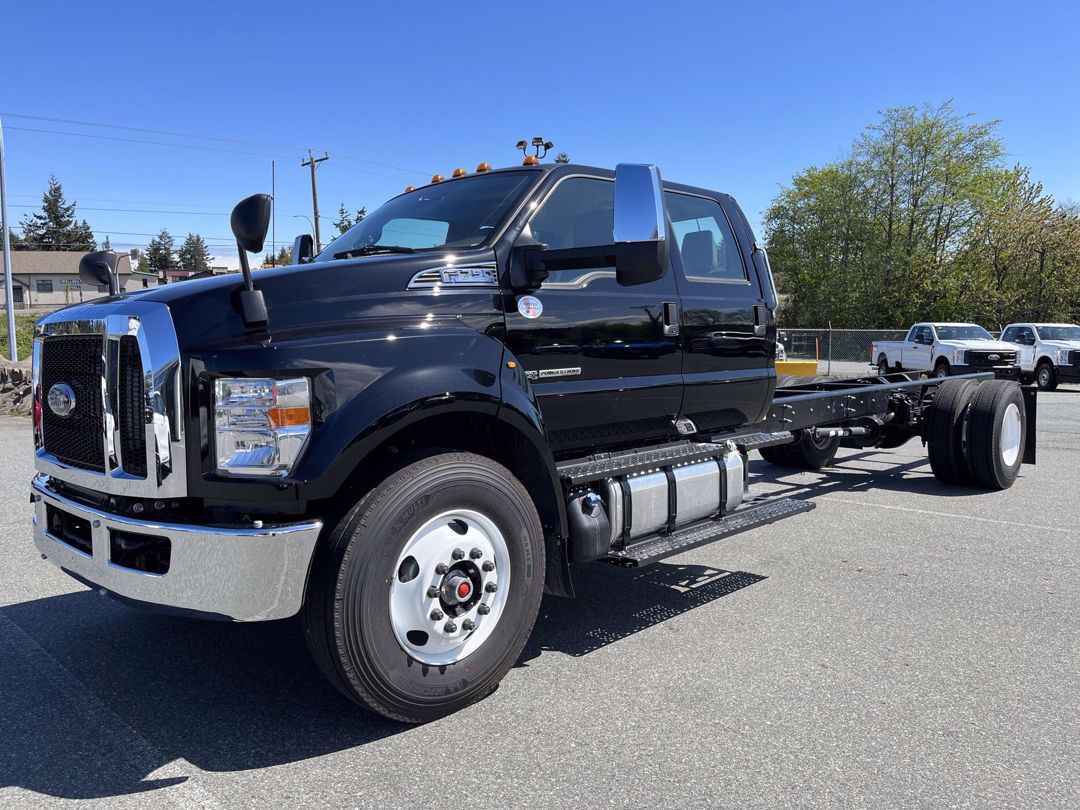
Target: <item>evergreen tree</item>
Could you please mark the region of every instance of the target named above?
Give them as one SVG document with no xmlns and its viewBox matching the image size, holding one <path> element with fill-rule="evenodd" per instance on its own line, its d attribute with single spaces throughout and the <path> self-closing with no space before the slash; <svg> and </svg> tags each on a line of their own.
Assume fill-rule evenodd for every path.
<svg viewBox="0 0 1080 810">
<path fill-rule="evenodd" d="M 554 159 L 554 162 L 560 164 L 566 164 L 570 163 L 570 158 L 567 152 L 559 152 Z"/>
<path fill-rule="evenodd" d="M 334 224 L 338 236 L 344 233 L 362 220 L 366 215 L 366 207 L 361 207 L 352 218 L 342 201 L 339 208 L 337 221 Z"/>
<path fill-rule="evenodd" d="M 107 251 L 112 249 L 111 246 L 110 238 L 108 234 L 101 244 L 101 250 Z"/>
<path fill-rule="evenodd" d="M 26 215 L 21 223 L 23 234 L 19 245 L 20 249 L 87 251 L 95 249 L 96 245 L 93 233 L 85 219 L 80 222 L 75 218 L 75 202 L 67 203 L 61 184 L 55 175 L 50 175 L 48 187 L 43 195 L 41 212 Z"/>
<path fill-rule="evenodd" d="M 176 266 L 174 246 L 174 238 L 164 227 L 157 236 L 153 238 L 147 247 L 146 256 L 148 269 L 159 273 L 168 269 L 172 269 Z"/>
<path fill-rule="evenodd" d="M 208 271 L 212 257 L 204 240 L 200 235 L 189 232 L 177 254 L 177 260 L 180 268 L 186 270 L 193 270 L 199 272 Z"/>
<path fill-rule="evenodd" d="M 266 268 L 278 266 L 284 266 L 292 264 L 292 248 L 282 246 L 276 256 L 276 257 L 269 253 L 265 254 L 261 267 Z"/>
</svg>

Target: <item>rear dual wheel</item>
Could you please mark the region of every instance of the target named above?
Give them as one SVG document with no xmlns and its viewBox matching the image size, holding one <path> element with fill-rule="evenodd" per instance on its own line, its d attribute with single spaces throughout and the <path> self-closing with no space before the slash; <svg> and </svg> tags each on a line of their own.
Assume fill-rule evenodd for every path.
<svg viewBox="0 0 1080 810">
<path fill-rule="evenodd" d="M 435 453 L 394 472 L 361 499 L 337 525 L 317 551 L 304 608 L 305 631 L 314 659 L 327 679 L 352 700 L 377 713 L 404 722 L 426 722 L 450 714 L 492 693 L 520 654 L 535 622 L 543 589 L 544 541 L 540 521 L 528 492 L 507 469 L 487 458 L 467 453 Z"/>
<path fill-rule="evenodd" d="M 929 460 L 935 476 L 943 482 L 955 484 L 972 483 L 990 489 L 1006 489 L 1016 481 L 1023 458 L 1027 433 L 1026 411 L 1022 392 L 1016 383 L 1004 380 L 994 380 L 981 383 L 965 380 L 942 382 L 927 413 L 927 436 Z"/>
</svg>

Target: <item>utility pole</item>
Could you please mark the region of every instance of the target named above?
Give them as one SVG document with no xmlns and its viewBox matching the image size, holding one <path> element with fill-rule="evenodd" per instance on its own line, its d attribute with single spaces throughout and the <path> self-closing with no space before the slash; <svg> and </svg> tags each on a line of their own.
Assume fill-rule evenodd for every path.
<svg viewBox="0 0 1080 810">
<path fill-rule="evenodd" d="M 314 230 L 315 252 L 317 255 L 321 250 L 318 204 L 317 199 L 316 172 L 317 164 L 329 159 L 328 154 L 324 152 L 324 156 L 317 159 L 314 158 L 309 148 L 309 158 L 306 162 L 302 160 L 301 166 L 310 167 L 313 207 L 313 224 Z"/>
<path fill-rule="evenodd" d="M 271 267 L 276 266 L 276 259 L 277 255 L 276 248 L 276 176 L 275 161 L 271 160 L 272 180 L 272 190 L 271 194 L 272 202 L 271 239 Z"/>
<path fill-rule="evenodd" d="M 6 178 L 6 171 L 2 122 L 0 122 L 0 229 L 2 229 L 2 252 L 4 275 L 9 357 L 12 362 L 17 362 L 18 358 L 16 342 L 15 321 L 13 297 L 13 282 L 10 250 L 9 221 L 7 207 Z"/>
</svg>

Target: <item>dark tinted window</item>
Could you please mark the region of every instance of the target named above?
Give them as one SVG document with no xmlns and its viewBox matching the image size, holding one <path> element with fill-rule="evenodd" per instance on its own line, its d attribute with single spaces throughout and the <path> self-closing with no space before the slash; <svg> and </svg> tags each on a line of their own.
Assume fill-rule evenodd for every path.
<svg viewBox="0 0 1080 810">
<path fill-rule="evenodd" d="M 416 249 L 451 247 L 469 248 L 482 245 L 494 235 L 538 175 L 532 172 L 518 171 L 480 175 L 434 184 L 394 198 L 367 216 L 352 228 L 326 246 L 315 260 L 326 261 L 346 252 L 369 246 L 398 246 Z"/>
<path fill-rule="evenodd" d="M 529 222 L 532 238 L 554 249 L 612 244 L 614 237 L 614 185 L 611 181 L 593 178 L 576 177 L 567 179 L 558 184 Z M 614 268 L 602 267 L 551 272 L 544 285 L 582 283 L 586 276 L 599 272 L 614 274 Z"/>
<path fill-rule="evenodd" d="M 940 325 L 936 327 L 939 338 L 944 341 L 949 340 L 994 340 L 993 336 L 982 327 L 975 325 Z"/>
<path fill-rule="evenodd" d="M 665 192 L 665 198 L 676 244 L 681 256 L 685 275 L 692 280 L 717 281 L 746 280 L 746 274 L 738 247 L 723 209 L 715 200 L 673 192 Z"/>
<path fill-rule="evenodd" d="M 1016 338 L 1018 334 L 1018 327 L 1008 327 L 1003 333 L 1001 338 L 1003 342 L 1016 342 Z"/>
</svg>

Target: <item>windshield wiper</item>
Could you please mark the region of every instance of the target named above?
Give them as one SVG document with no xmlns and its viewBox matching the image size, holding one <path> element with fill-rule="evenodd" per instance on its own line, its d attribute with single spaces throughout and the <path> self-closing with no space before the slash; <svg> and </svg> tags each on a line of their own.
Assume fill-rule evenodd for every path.
<svg viewBox="0 0 1080 810">
<path fill-rule="evenodd" d="M 333 255 L 333 259 L 339 259 L 369 255 L 380 253 L 405 254 L 417 253 L 416 249 L 404 246 L 384 245 L 367 245 L 340 252 Z"/>
</svg>

